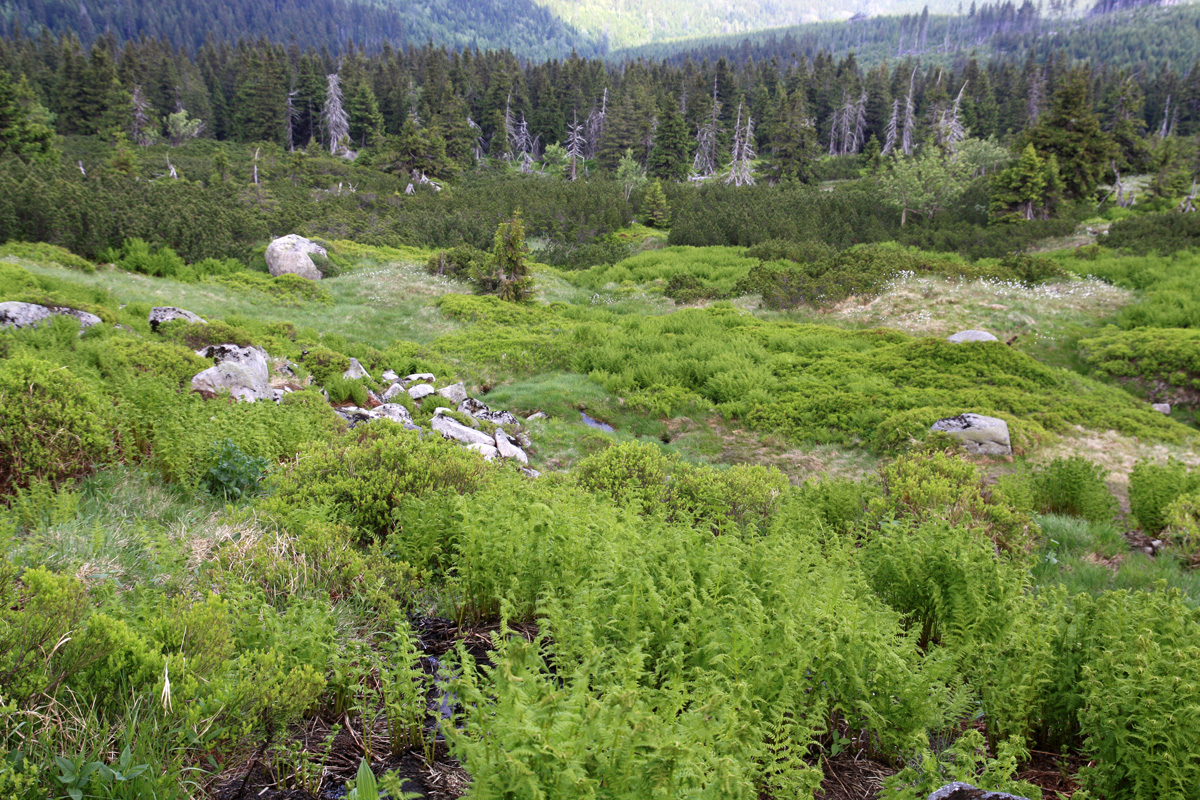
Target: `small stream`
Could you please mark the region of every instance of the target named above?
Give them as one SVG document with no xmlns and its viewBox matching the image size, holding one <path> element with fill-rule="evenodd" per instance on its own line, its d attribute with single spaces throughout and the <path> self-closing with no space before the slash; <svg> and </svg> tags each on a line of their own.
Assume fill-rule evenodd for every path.
<svg viewBox="0 0 1200 800">
<path fill-rule="evenodd" d="M 615 430 L 613 426 L 593 418 L 584 412 L 580 412 L 583 423 L 589 427 L 605 432 L 613 433 Z"/>
</svg>

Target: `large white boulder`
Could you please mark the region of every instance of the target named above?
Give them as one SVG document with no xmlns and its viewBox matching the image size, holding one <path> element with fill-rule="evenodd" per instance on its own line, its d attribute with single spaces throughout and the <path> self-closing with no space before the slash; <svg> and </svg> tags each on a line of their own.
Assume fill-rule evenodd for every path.
<svg viewBox="0 0 1200 800">
<path fill-rule="evenodd" d="M 192 377 L 191 389 L 211 398 L 226 391 L 237 400 L 249 402 L 265 399 L 274 399 L 274 394 L 270 385 L 269 360 L 265 351 L 255 347 L 245 347 L 234 344 L 209 345 L 196 353 L 201 357 L 213 359 L 216 364 Z"/>
<path fill-rule="evenodd" d="M 469 445 L 475 444 L 494 449 L 496 444 L 494 438 L 483 432 L 466 426 L 447 416 L 437 415 L 432 418 L 430 427 L 445 438 L 450 439 Z"/>
<path fill-rule="evenodd" d="M 931 431 L 943 432 L 961 442 L 967 452 L 980 455 L 1011 456 L 1012 452 L 1009 430 L 1006 422 L 1002 419 L 971 413 L 967 413 L 955 417 L 939 420 L 931 427 Z"/>
<path fill-rule="evenodd" d="M 980 330 L 964 330 L 947 337 L 947 341 L 954 343 L 981 342 L 989 342 L 998 341 L 997 337 L 988 332 Z"/>
<path fill-rule="evenodd" d="M 293 274 L 312 280 L 320 280 L 322 276 L 309 254 L 328 255 L 327 250 L 314 242 L 298 235 L 292 234 L 272 240 L 266 251 L 265 258 L 270 274 L 275 277 L 285 274 Z"/>
<path fill-rule="evenodd" d="M 91 313 L 72 308 L 49 306 L 22 302 L 10 301 L 0 303 L 0 328 L 20 328 L 37 325 L 52 316 L 68 316 L 77 320 L 83 329 L 102 322 L 99 317 Z"/>
<path fill-rule="evenodd" d="M 194 313 L 177 307 L 155 307 L 150 310 L 148 320 L 152 330 L 156 332 L 161 324 L 178 319 L 182 319 L 190 323 L 207 324 L 205 320 Z"/>
</svg>

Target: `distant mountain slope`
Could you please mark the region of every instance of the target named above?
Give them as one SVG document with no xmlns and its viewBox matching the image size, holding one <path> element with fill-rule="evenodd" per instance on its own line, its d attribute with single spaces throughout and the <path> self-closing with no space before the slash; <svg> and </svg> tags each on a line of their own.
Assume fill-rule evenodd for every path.
<svg viewBox="0 0 1200 800">
<path fill-rule="evenodd" d="M 328 47 L 332 50 L 352 39 L 372 49 L 389 40 L 393 45 L 434 43 L 456 48 L 506 49 L 534 59 L 567 55 L 574 48 L 585 56 L 599 54 L 594 39 L 582 36 L 558 19 L 553 12 L 528 0 L 381 0 L 375 3 L 358 0 L 0 0 L 0 34 L 10 35 L 16 25 L 29 35 L 44 27 L 55 33 L 75 31 L 85 43 L 110 30 L 120 40 L 144 36 L 165 38 L 177 46 L 196 48 L 210 35 L 218 40 L 260 36 L 280 43 L 294 40 L 302 47 Z"/>
<path fill-rule="evenodd" d="M 930 13 L 952 13 L 963 10 L 960 0 L 782 0 L 536 0 L 568 24 L 589 36 L 596 37 L 613 49 L 673 39 L 744 33 L 777 27 L 822 21 L 848 20 L 853 16 L 873 16 L 887 14 L 919 13 L 927 6 Z"/>
<path fill-rule="evenodd" d="M 1194 2 L 1167 7 L 1151 5 L 1114 13 L 1071 19 L 1041 17 L 1032 4 L 1020 8 L 1010 3 L 982 7 L 972 16 L 890 16 L 843 23 L 815 23 L 747 34 L 655 43 L 609 52 L 611 61 L 646 59 L 676 62 L 726 59 L 738 63 L 776 59 L 786 64 L 798 57 L 814 58 L 819 53 L 852 54 L 863 67 L 908 58 L 948 64 L 965 55 L 1021 61 L 1032 53 L 1040 59 L 1057 52 L 1071 61 L 1085 61 L 1110 68 L 1137 67 L 1155 69 L 1168 65 L 1183 69 L 1200 59 L 1200 3 Z"/>
</svg>

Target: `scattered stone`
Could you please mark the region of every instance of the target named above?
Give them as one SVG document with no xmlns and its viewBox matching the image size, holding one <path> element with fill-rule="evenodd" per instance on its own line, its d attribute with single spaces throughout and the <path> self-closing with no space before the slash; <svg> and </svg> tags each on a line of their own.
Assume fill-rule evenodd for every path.
<svg viewBox="0 0 1200 800">
<path fill-rule="evenodd" d="M 545 412 L 539 411 L 527 417 L 527 421 L 535 421 L 548 419 L 548 416 Z"/>
<path fill-rule="evenodd" d="M 928 800 L 1027 800 L 1029 799 L 1008 793 L 984 790 L 963 782 L 956 781 L 942 787 L 929 795 Z"/>
<path fill-rule="evenodd" d="M 1165 543 L 1159 539 L 1152 540 L 1150 545 L 1153 551 L 1156 553 L 1160 551 L 1165 547 Z"/>
<path fill-rule="evenodd" d="M 49 306 L 13 301 L 0 303 L 0 328 L 19 328 L 34 326 L 54 315 L 74 317 L 84 329 L 101 322 L 100 318 L 96 315 L 73 308 Z"/>
<path fill-rule="evenodd" d="M 206 320 L 187 310 L 176 307 L 153 307 L 150 312 L 148 319 L 152 332 L 157 332 L 160 325 L 178 319 L 182 319 L 190 323 L 207 324 Z"/>
<path fill-rule="evenodd" d="M 988 332 L 979 330 L 965 330 L 947 337 L 947 341 L 954 343 L 977 342 L 985 342 L 998 341 L 997 337 Z"/>
<path fill-rule="evenodd" d="M 368 396 L 367 405 L 368 408 L 375 409 L 384 404 L 379 395 L 372 390 L 368 389 L 367 396 Z"/>
<path fill-rule="evenodd" d="M 494 411 L 485 404 L 476 399 L 469 397 L 460 403 L 457 410 L 474 418 L 491 422 L 498 425 L 518 425 L 517 418 L 507 411 Z"/>
<path fill-rule="evenodd" d="M 238 401 L 253 402 L 263 399 L 276 399 L 270 384 L 267 354 L 261 348 L 240 346 L 235 344 L 209 345 L 197 352 L 197 356 L 214 360 L 214 366 L 200 372 L 192 378 L 191 389 L 211 399 L 225 390 Z"/>
<path fill-rule="evenodd" d="M 312 280 L 320 280 L 322 276 L 309 255 L 313 253 L 327 257 L 328 251 L 319 245 L 299 235 L 292 234 L 273 240 L 266 249 L 265 258 L 270 274 L 274 277 L 284 274 L 293 274 Z"/>
<path fill-rule="evenodd" d="M 431 383 L 435 382 L 436 378 L 432 373 L 413 373 L 401 379 L 403 383 L 408 384 L 420 382 L 421 383 Z"/>
<path fill-rule="evenodd" d="M 955 417 L 943 419 L 934 423 L 930 430 L 943 432 L 960 441 L 969 453 L 983 455 L 1012 456 L 1011 441 L 1007 424 L 1004 420 L 972 413 L 967 413 Z"/>
<path fill-rule="evenodd" d="M 523 464 L 528 465 L 528 457 L 522 449 L 516 446 L 503 430 L 497 429 L 495 436 L 496 447 L 501 457 L 516 460 Z"/>
<path fill-rule="evenodd" d="M 382 394 L 382 399 L 384 403 L 391 403 L 399 394 L 407 394 L 405 388 L 400 383 L 394 383 Z"/>
<path fill-rule="evenodd" d="M 520 469 L 521 473 L 532 479 L 539 478 L 541 473 L 534 469 L 526 467 Z"/>
<path fill-rule="evenodd" d="M 452 403 L 459 404 L 468 398 L 464 383 L 461 382 L 438 389 L 437 394 Z"/>
<path fill-rule="evenodd" d="M 486 461 L 492 461 L 497 457 L 498 452 L 497 448 L 488 445 L 477 443 L 466 444 L 466 449 L 480 453 Z"/>
<path fill-rule="evenodd" d="M 410 413 L 404 406 L 394 403 L 385 403 L 374 409 L 374 413 L 381 419 L 387 419 L 400 424 L 412 424 L 412 419 Z"/>
<path fill-rule="evenodd" d="M 389 369 L 382 372 L 381 379 L 384 383 L 393 384 L 399 381 L 398 375 L 392 370 Z"/>
<path fill-rule="evenodd" d="M 370 375 L 356 358 L 351 357 L 349 368 L 343 372 L 343 379 L 350 380 L 371 379 Z"/>
<path fill-rule="evenodd" d="M 345 406 L 343 407 L 334 407 L 333 411 L 347 421 L 349 427 L 353 428 L 360 424 L 367 423 L 379 418 L 378 412 L 353 406 Z"/>
<path fill-rule="evenodd" d="M 421 383 L 408 388 L 407 392 L 412 399 L 418 401 L 435 393 L 434 387 L 427 383 Z"/>
<path fill-rule="evenodd" d="M 1151 406 L 1153 410 L 1161 413 L 1167 415 L 1171 414 L 1171 403 L 1156 403 Z"/>
<path fill-rule="evenodd" d="M 494 448 L 495 440 L 487 434 L 470 428 L 447 416 L 441 415 L 435 415 L 431 422 L 431 428 L 441 434 L 444 438 L 451 439 L 467 444 L 479 444 Z"/>
</svg>

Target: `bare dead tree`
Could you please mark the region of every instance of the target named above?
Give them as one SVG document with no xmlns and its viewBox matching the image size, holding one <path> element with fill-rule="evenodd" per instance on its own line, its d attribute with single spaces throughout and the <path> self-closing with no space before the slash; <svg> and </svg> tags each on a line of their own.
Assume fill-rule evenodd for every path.
<svg viewBox="0 0 1200 800">
<path fill-rule="evenodd" d="M 704 178 L 715 174 L 717 170 L 717 149 L 721 107 L 717 90 L 716 80 L 714 81 L 711 112 L 705 122 L 700 125 L 697 132 L 697 146 L 692 169 L 694 176 Z"/>
<path fill-rule="evenodd" d="M 1195 213 L 1197 209 L 1196 204 L 1198 193 L 1197 181 L 1194 177 L 1191 193 L 1183 199 L 1176 210 L 1181 213 Z"/>
<path fill-rule="evenodd" d="M 1165 103 L 1162 123 L 1158 132 L 1159 138 L 1167 138 L 1169 129 L 1171 105 L 1172 99 L 1168 93 Z"/>
<path fill-rule="evenodd" d="M 901 140 L 901 151 L 906 155 L 911 155 L 913 148 L 913 138 L 915 130 L 915 103 L 914 96 L 916 67 L 910 76 L 910 84 L 905 103 L 905 112 Z"/>
<path fill-rule="evenodd" d="M 300 116 L 300 112 L 295 103 L 295 98 L 298 94 L 298 90 L 292 90 L 288 92 L 286 100 L 286 119 L 287 147 L 289 152 L 294 152 L 295 148 L 295 128 Z"/>
<path fill-rule="evenodd" d="M 327 88 L 322 115 L 325 129 L 330 138 L 330 153 L 335 156 L 341 148 L 345 148 L 344 141 L 349 135 L 349 117 L 343 106 L 343 97 L 338 74 L 334 73 L 327 75 Z"/>
<path fill-rule="evenodd" d="M 578 161 L 584 158 L 587 147 L 587 141 L 583 125 L 579 123 L 577 110 L 573 115 L 573 122 L 568 126 L 567 149 L 567 155 L 570 160 L 569 173 L 571 182 L 578 178 L 577 166 Z"/>
<path fill-rule="evenodd" d="M 132 111 L 132 118 L 130 131 L 131 137 L 135 144 L 145 147 L 154 144 L 158 137 L 157 132 L 154 128 L 152 118 L 150 114 L 151 106 L 143 91 L 140 84 L 135 84 L 131 99 Z"/>
<path fill-rule="evenodd" d="M 751 185 L 755 183 L 752 172 L 752 163 L 756 155 L 754 145 L 753 130 L 754 126 L 752 117 L 747 113 L 744 125 L 742 119 L 742 105 L 739 104 L 735 126 L 729 173 L 726 180 L 726 184 L 732 184 L 738 187 Z"/>
<path fill-rule="evenodd" d="M 966 131 L 961 118 L 961 101 L 967 84 L 965 81 L 956 98 L 950 108 L 943 109 L 938 116 L 937 128 L 935 133 L 936 143 L 951 148 L 966 138 Z"/>
<path fill-rule="evenodd" d="M 599 108 L 594 106 L 588 116 L 585 129 L 586 153 L 586 158 L 594 158 L 602 138 L 607 115 L 607 105 L 608 91 L 607 86 L 603 92 Z"/>
<path fill-rule="evenodd" d="M 1115 180 L 1112 189 L 1115 201 L 1120 208 L 1129 208 L 1133 206 L 1135 202 L 1133 189 L 1125 187 L 1115 161 L 1109 163 L 1116 179 Z"/>
<path fill-rule="evenodd" d="M 880 154 L 886 156 L 896 147 L 898 134 L 899 116 L 899 98 L 893 100 L 893 108 L 885 130 L 885 140 L 884 145 Z"/>
<path fill-rule="evenodd" d="M 483 160 L 487 147 L 480 126 L 468 115 L 467 120 L 468 128 L 476 133 L 472 143 L 472 149 L 475 160 L 477 163 Z"/>
<path fill-rule="evenodd" d="M 1044 101 L 1045 89 L 1045 80 L 1040 66 L 1032 74 L 1029 81 L 1027 107 L 1030 124 L 1035 124 L 1041 114 Z"/>
</svg>

